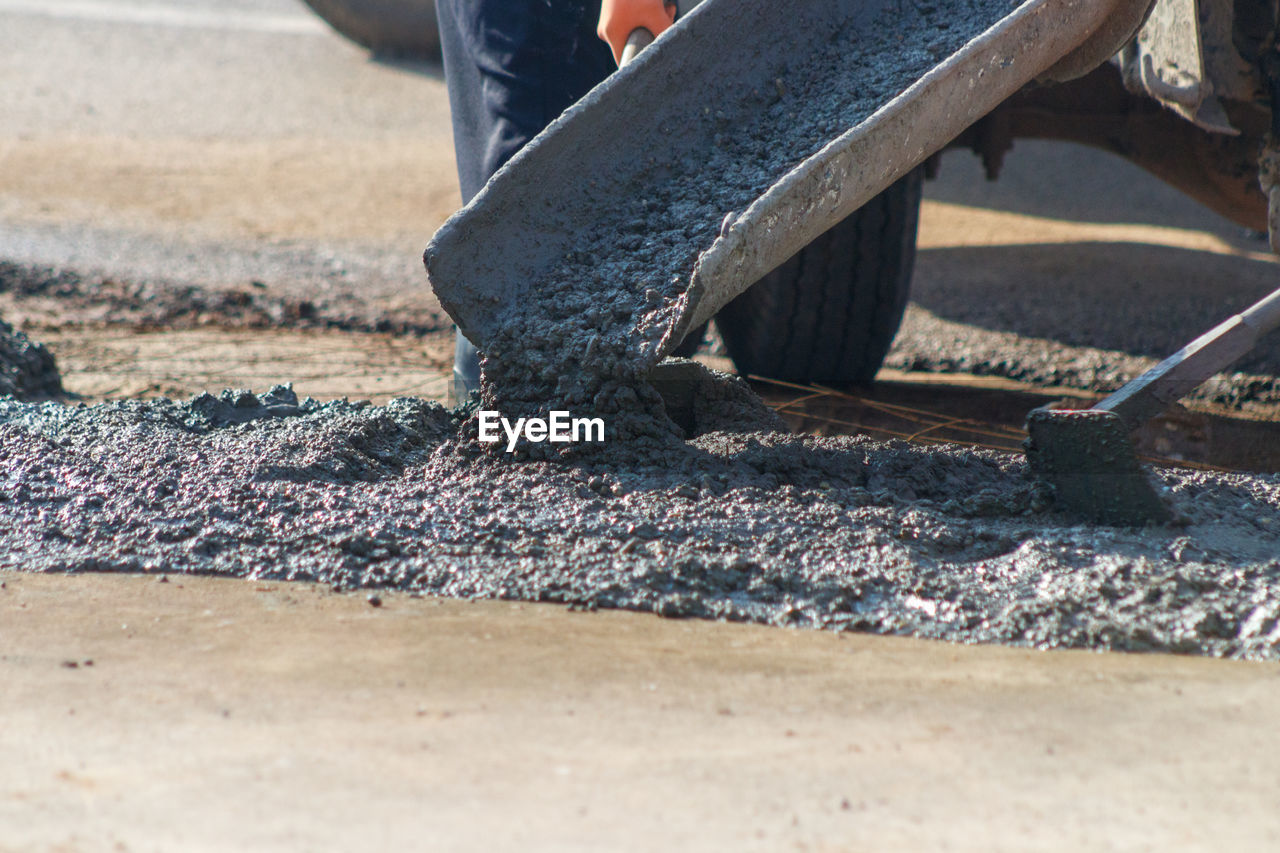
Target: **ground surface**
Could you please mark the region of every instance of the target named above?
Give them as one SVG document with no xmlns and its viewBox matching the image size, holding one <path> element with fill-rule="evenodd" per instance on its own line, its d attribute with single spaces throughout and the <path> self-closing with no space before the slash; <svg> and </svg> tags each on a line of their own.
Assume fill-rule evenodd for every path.
<svg viewBox="0 0 1280 853">
<path fill-rule="evenodd" d="M 388 598 L 384 608 L 302 586 L 85 576 L 72 578 L 8 576 L 0 665 L 6 666 L 6 767 L 0 846 L 111 849 L 352 846 L 369 838 L 399 847 L 489 848 L 495 833 L 511 843 L 652 848 L 658 832 L 678 846 L 849 849 L 898 846 L 1273 848 L 1274 739 L 1259 709 L 1272 707 L 1274 666 L 1148 656 L 1052 654 L 657 620 L 649 617 Z M 51 345 L 71 389 L 90 399 L 174 395 L 295 379 L 302 394 L 375 398 L 442 394 L 450 335 L 417 260 L 428 235 L 456 205 L 443 85 L 433 67 L 380 64 L 331 36 L 292 0 L 0 1 L 0 69 L 7 119 L 0 131 L 0 316 Z M 1000 183 L 984 184 L 970 154 L 949 153 L 924 206 L 914 302 L 889 362 L 914 373 L 955 370 L 1087 393 L 1114 385 L 1272 286 L 1276 264 L 1256 241 L 1118 161 L 1056 145 L 1019 144 Z M 1242 488 L 1218 480 L 1200 501 L 1213 514 L 1190 537 L 1237 531 L 1211 550 L 1174 528 L 1157 541 L 1091 540 L 1087 547 L 1130 561 L 1124 583 L 1156 576 L 1154 599 L 1117 597 L 1108 606 L 1221 652 L 1273 648 L 1272 478 Z M 1000 532 L 994 541 L 931 539 L 946 508 L 895 520 L 896 502 L 860 485 L 813 478 L 784 502 L 814 529 L 842 512 L 869 521 L 862 553 L 896 555 L 901 571 L 953 548 L 996 566 L 1042 566 L 1040 551 L 1019 549 L 1023 517 L 969 520 Z M 1274 356 L 1265 353 L 1196 404 L 1227 420 L 1274 418 Z M 411 727 L 463 698 L 468 728 L 432 763 L 407 754 L 391 687 L 400 679 L 413 691 Z M 60 527 L 58 500 L 10 528 L 8 544 Z M 15 563 L 68 555 L 66 540 L 9 548 Z M 75 491 L 75 482 L 23 464 L 26 489 Z M 637 685 L 654 672 L 670 673 L 671 703 L 647 703 Z M 697 483 L 704 510 L 681 506 L 679 524 L 717 507 L 719 485 Z M 105 499 L 143 505 L 164 495 L 106 489 Z M 791 613 L 787 589 L 762 586 L 769 605 Z M 363 498 L 333 509 L 335 524 L 378 493 L 376 482 Z M 1212 443 L 1217 422 L 1191 426 L 1192 443 Z M 370 553 L 342 552 L 358 583 Z M 1054 520 L 1061 548 L 1076 547 L 1078 531 Z M 1034 624 L 1045 613 L 1011 611 L 1004 625 Z M 419 827 L 425 801 L 446 843 Z M 246 809 L 259 819 L 231 826 L 216 815 Z M 1106 598 L 1106 575 L 1081 575 Z M 477 657 L 485 633 L 505 643 Z M 924 621 L 933 587 L 911 609 Z M 1230 457 L 1257 470 L 1263 453 Z M 310 448 L 343 459 L 343 444 Z M 822 429 L 844 432 L 839 411 Z M 734 642 L 751 649 L 737 668 Z M 1005 593 L 1027 592 L 1004 574 Z"/>
<path fill-rule="evenodd" d="M 1273 667 L 1161 656 L 1045 653 L 657 619 L 621 613 L 577 614 L 546 606 L 385 598 L 381 607 L 305 585 L 257 584 L 185 578 L 8 576 L 0 601 L 4 774 L 0 774 L 1 850 L 567 850 L 1266 850 L 1280 843 L 1274 799 L 1280 750 L 1271 733 L 1280 682 Z"/>
</svg>

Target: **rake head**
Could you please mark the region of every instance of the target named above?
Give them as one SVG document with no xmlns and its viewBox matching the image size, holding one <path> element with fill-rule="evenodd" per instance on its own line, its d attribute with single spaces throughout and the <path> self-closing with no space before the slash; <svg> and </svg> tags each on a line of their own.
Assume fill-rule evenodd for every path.
<svg viewBox="0 0 1280 853">
<path fill-rule="evenodd" d="M 1103 410 L 1064 410 L 1037 408 L 1029 414 L 1027 424 L 1028 438 L 1025 445 L 1029 464 L 1036 475 L 1053 486 L 1057 502 L 1066 510 L 1096 523 L 1120 526 L 1138 526 L 1169 521 L 1169 511 L 1159 497 L 1147 471 L 1137 458 L 1126 423 L 1115 413 Z"/>
</svg>

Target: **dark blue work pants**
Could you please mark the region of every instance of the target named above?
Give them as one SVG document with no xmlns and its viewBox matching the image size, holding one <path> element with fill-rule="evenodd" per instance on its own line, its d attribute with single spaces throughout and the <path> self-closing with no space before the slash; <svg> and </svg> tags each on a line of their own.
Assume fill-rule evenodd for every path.
<svg viewBox="0 0 1280 853">
<path fill-rule="evenodd" d="M 436 0 L 446 81 L 449 95 L 457 164 L 463 202 L 469 202 L 499 168 L 542 129 L 616 68 L 609 47 L 595 35 L 601 0 Z M 479 387 L 479 370 L 475 349 L 459 332 L 455 354 L 455 379 L 471 390 Z"/>
</svg>

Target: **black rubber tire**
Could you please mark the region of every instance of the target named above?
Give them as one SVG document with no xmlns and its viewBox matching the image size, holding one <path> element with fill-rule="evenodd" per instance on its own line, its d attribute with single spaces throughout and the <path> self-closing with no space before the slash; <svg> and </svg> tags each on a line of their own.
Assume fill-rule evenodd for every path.
<svg viewBox="0 0 1280 853">
<path fill-rule="evenodd" d="M 434 0 L 304 0 L 312 9 L 340 34 L 382 56 L 439 60 L 440 56 L 440 44 Z"/>
<path fill-rule="evenodd" d="M 900 325 L 907 302 L 914 260 L 922 177 L 919 169 L 903 178 L 807 246 L 722 309 L 715 320 L 729 354 L 741 375 L 752 374 L 794 382 L 863 383 L 873 380 Z"/>
</svg>

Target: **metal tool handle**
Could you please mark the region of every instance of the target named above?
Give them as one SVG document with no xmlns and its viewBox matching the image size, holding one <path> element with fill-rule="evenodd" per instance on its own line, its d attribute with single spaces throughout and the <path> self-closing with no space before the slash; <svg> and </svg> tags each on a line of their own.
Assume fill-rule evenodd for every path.
<svg viewBox="0 0 1280 853">
<path fill-rule="evenodd" d="M 604 0 L 601 5 L 597 33 L 601 39 L 608 43 L 620 67 L 624 64 L 623 53 L 638 29 L 648 31 L 651 41 L 671 26 L 675 20 L 678 8 L 673 0 Z"/>
<path fill-rule="evenodd" d="M 1280 289 L 1240 313 L 1234 315 L 1109 396 L 1093 408 L 1115 412 L 1131 430 L 1160 413 L 1202 384 L 1214 374 L 1224 369 L 1252 350 L 1264 335 L 1280 327 Z"/>
<path fill-rule="evenodd" d="M 639 52 L 654 42 L 656 36 L 648 30 L 643 28 L 637 28 L 629 34 L 618 60 L 619 67 L 625 66 L 637 56 Z"/>
<path fill-rule="evenodd" d="M 1277 290 L 1239 315 L 1244 322 L 1256 330 L 1258 338 L 1280 327 L 1280 290 Z"/>
</svg>

